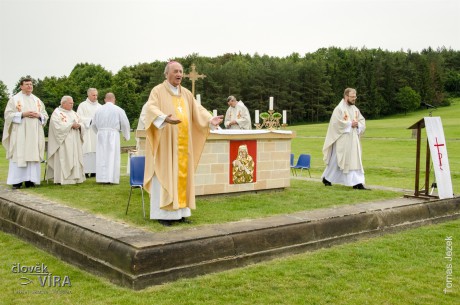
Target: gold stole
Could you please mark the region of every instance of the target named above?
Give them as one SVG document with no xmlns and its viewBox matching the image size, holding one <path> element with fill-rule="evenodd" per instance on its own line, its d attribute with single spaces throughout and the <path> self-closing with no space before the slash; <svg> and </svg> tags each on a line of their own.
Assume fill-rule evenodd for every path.
<svg viewBox="0 0 460 305">
<path fill-rule="evenodd" d="M 173 96 L 173 102 L 175 109 L 175 114 L 178 119 L 181 120 L 181 123 L 177 124 L 178 132 L 178 196 L 179 208 L 186 208 L 187 204 L 187 187 L 188 165 L 188 137 L 189 131 L 188 112 L 188 108 L 183 98 L 179 96 Z"/>
</svg>

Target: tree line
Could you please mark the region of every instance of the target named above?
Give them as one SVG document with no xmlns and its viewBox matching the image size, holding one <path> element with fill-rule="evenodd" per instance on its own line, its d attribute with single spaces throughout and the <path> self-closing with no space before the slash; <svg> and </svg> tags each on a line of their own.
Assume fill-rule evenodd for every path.
<svg viewBox="0 0 460 305">
<path fill-rule="evenodd" d="M 275 111 L 287 110 L 289 124 L 322 122 L 328 121 L 333 109 L 340 100 L 346 87 L 356 88 L 358 95 L 357 105 L 366 118 L 373 119 L 399 113 L 406 113 L 420 108 L 422 102 L 437 106 L 449 106 L 449 97 L 460 96 L 460 51 L 443 48 L 434 49 L 428 48 L 420 52 L 404 51 L 394 52 L 380 49 L 352 48 L 344 49 L 331 47 L 320 49 L 313 53 L 308 53 L 303 56 L 297 53 L 282 58 L 255 54 L 226 54 L 215 57 L 206 57 L 193 54 L 175 60 L 183 64 L 185 74 L 190 72 L 191 65 L 195 64 L 199 73 L 207 76 L 195 83 L 196 93 L 201 95 L 202 105 L 209 110 L 217 109 L 219 114 L 224 114 L 228 106 L 226 100 L 229 95 L 234 95 L 239 100 L 243 100 L 253 116 L 256 109 L 267 111 L 269 97 L 273 95 L 275 102 Z M 34 80 L 34 94 L 41 98 L 47 108 L 49 115 L 59 105 L 62 95 L 69 95 L 74 98 L 75 111 L 78 104 L 86 99 L 87 88 L 94 87 L 98 89 L 101 102 L 106 92 L 113 92 L 117 100 L 117 104 L 125 110 L 133 129 L 136 125 L 142 106 L 148 99 L 151 89 L 165 79 L 163 73 L 166 62 L 160 61 L 122 67 L 115 75 L 98 64 L 82 63 L 77 64 L 68 76 L 58 77 L 52 76 Z M 0 80 L 0 105 L 4 110 L 8 97 L 6 87 Z M 184 77 L 182 84 L 191 90 L 191 81 Z M 14 94 L 19 90 L 19 79 Z"/>
</svg>

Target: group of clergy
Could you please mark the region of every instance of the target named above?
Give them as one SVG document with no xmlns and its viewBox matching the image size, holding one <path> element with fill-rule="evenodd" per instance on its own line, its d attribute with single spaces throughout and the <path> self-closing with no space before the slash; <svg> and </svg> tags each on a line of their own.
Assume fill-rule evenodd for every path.
<svg viewBox="0 0 460 305">
<path fill-rule="evenodd" d="M 139 119 L 146 131 L 144 187 L 150 194 L 150 219 L 156 219 L 166 227 L 176 222 L 189 222 L 188 218 L 195 207 L 194 176 L 209 130 L 218 128 L 224 116 L 213 116 L 195 100 L 191 92 L 181 86 L 183 67 L 179 62 L 170 61 L 164 69 L 165 81 L 153 88 Z M 120 132 L 127 141 L 130 136 L 130 125 L 125 113 L 121 108 L 115 105 L 115 97 L 112 92 L 106 94 L 103 107 L 97 102 L 97 89 L 89 88 L 88 99 L 79 105 L 77 112 L 73 111 L 73 99 L 69 96 L 62 97 L 61 106 L 54 110 L 50 120 L 47 169 L 46 178 L 61 184 L 74 184 L 83 182 L 87 177 L 96 176 L 96 182 L 118 184 L 120 175 Z M 44 160 L 45 144 L 44 127 L 49 119 L 42 100 L 32 94 L 33 84 L 30 78 L 20 80 L 21 91 L 10 99 L 5 110 L 5 123 L 2 141 L 9 164 L 7 183 L 15 188 L 30 187 L 40 183 L 41 169 L 40 163 Z M 330 186 L 334 183 L 349 185 L 356 189 L 364 190 L 364 172 L 361 160 L 360 137 L 365 129 L 365 120 L 356 106 L 356 89 L 346 88 L 344 98 L 336 108 L 331 118 L 323 150 L 327 166 L 322 176 L 324 185 Z M 251 129 L 251 122 L 248 109 L 231 95 L 228 99 L 229 108 L 225 118 L 225 127 L 232 129 Z M 234 163 L 236 183 L 252 183 L 253 163 L 246 146 L 242 145 Z"/>
<path fill-rule="evenodd" d="M 115 105 L 115 97 L 113 93 L 107 93 L 105 97 L 105 104 L 101 105 L 97 100 L 98 94 L 97 89 L 93 88 L 88 89 L 87 94 L 88 98 L 80 104 L 76 112 L 73 110 L 74 102 L 71 96 L 63 96 L 59 106 L 53 111 L 50 120 L 43 103 L 39 98 L 32 94 L 33 88 L 32 78 L 25 78 L 20 81 L 21 91 L 10 99 L 5 110 L 5 122 L 2 141 L 9 164 L 7 183 L 14 189 L 20 189 L 24 184 L 26 188 L 40 184 L 41 170 L 40 163 L 47 160 L 45 179 L 52 179 L 55 184 L 75 184 L 84 182 L 88 177 L 96 177 L 96 182 L 118 184 L 120 176 L 120 131 L 127 141 L 130 136 L 130 127 L 128 119 L 123 109 Z M 48 146 L 46 150 L 44 127 L 49 120 Z M 47 156 L 45 159 L 45 149 Z"/>
</svg>

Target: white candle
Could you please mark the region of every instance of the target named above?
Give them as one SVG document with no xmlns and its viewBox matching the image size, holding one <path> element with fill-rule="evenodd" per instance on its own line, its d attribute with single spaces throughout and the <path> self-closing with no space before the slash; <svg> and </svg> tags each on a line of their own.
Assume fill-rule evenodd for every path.
<svg viewBox="0 0 460 305">
<path fill-rule="evenodd" d="M 285 110 L 283 110 L 283 124 L 286 124 L 287 122 L 287 111 Z"/>
<path fill-rule="evenodd" d="M 217 115 L 217 111 L 215 108 L 213 111 L 213 116 L 216 117 Z"/>
<path fill-rule="evenodd" d="M 259 124 L 259 110 L 255 110 L 255 123 L 258 124 Z"/>
<path fill-rule="evenodd" d="M 200 94 L 197 94 L 196 97 L 197 102 L 201 105 L 201 98 Z"/>
<path fill-rule="evenodd" d="M 274 99 L 275 98 L 271 97 L 269 99 L 269 110 L 273 110 L 273 105 Z"/>
</svg>

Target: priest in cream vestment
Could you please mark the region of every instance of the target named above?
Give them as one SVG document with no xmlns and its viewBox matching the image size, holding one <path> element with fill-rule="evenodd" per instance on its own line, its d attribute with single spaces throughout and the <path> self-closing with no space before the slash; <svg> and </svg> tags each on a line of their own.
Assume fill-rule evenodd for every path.
<svg viewBox="0 0 460 305">
<path fill-rule="evenodd" d="M 2 144 L 6 151 L 6 157 L 9 161 L 9 168 L 7 180 L 7 184 L 12 185 L 14 190 L 20 188 L 25 181 L 25 187 L 32 187 L 36 184 L 40 184 L 41 170 L 40 162 L 44 161 L 45 157 L 45 140 L 43 127 L 49 118 L 43 103 L 39 98 L 32 94 L 33 88 L 32 79 L 26 78 L 21 80 L 20 85 L 21 91 L 15 95 L 8 101 L 4 114 L 5 120 L 2 140 Z"/>
<path fill-rule="evenodd" d="M 364 186 L 365 180 L 362 162 L 362 153 L 360 141 L 360 137 L 364 132 L 366 127 L 364 118 L 355 104 L 356 98 L 356 90 L 352 88 L 347 88 L 344 93 L 344 97 L 334 110 L 329 125 L 323 149 L 323 158 L 327 166 L 322 176 L 323 182 L 326 186 L 330 186 L 335 183 L 351 186 L 356 189 L 366 189 Z"/>
<path fill-rule="evenodd" d="M 84 169 L 85 173 L 89 176 L 95 176 L 96 170 L 96 158 L 97 136 L 95 131 L 91 127 L 91 122 L 97 110 L 99 110 L 102 106 L 98 101 L 98 93 L 97 89 L 93 88 L 89 88 L 87 91 L 87 99 L 80 104 L 77 109 L 77 113 L 80 119 L 82 125 L 82 129 L 85 129 L 84 135 L 83 152 L 83 157 Z"/>
<path fill-rule="evenodd" d="M 191 216 L 191 209 L 195 209 L 195 196 L 194 173 L 197 166 L 207 137 L 211 127 L 219 125 L 222 121 L 222 116 L 213 117 L 210 113 L 195 100 L 191 92 L 180 85 L 183 74 L 182 64 L 173 61 L 167 64 L 164 72 L 166 80 L 152 89 L 146 108 L 145 120 L 146 136 L 146 156 L 144 182 L 145 189 L 150 193 L 151 202 L 150 209 L 150 218 L 159 220 L 162 225 L 169 226 L 175 221 L 186 221 L 187 217 Z"/>
<path fill-rule="evenodd" d="M 225 117 L 224 124 L 227 129 L 251 130 L 251 118 L 248 110 L 242 101 L 238 102 L 234 96 L 230 96 L 226 99 L 229 105 Z"/>
<path fill-rule="evenodd" d="M 82 126 L 78 116 L 76 112 L 72 110 L 74 103 L 72 97 L 68 96 L 64 96 L 61 100 L 61 106 L 55 109 L 50 119 L 48 139 L 48 157 L 46 179 L 53 179 L 55 184 L 73 184 L 85 182 L 85 177 L 83 165 L 83 155 L 82 151 L 83 137 L 85 130 Z"/>
</svg>

